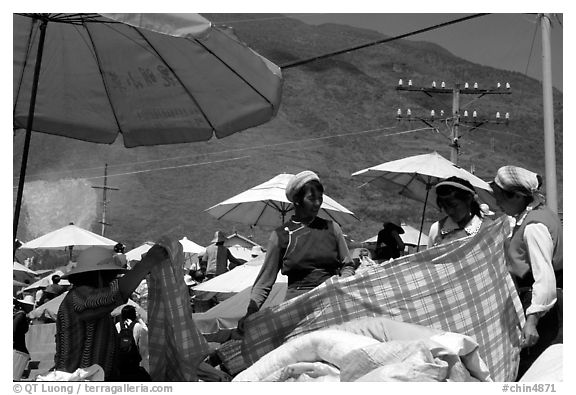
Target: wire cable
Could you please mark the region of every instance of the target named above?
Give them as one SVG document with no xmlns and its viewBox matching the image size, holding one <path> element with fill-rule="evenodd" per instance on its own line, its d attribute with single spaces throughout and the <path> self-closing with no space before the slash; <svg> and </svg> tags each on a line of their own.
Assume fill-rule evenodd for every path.
<svg viewBox="0 0 576 395">
<path fill-rule="evenodd" d="M 532 39 L 532 41 L 528 58 L 526 67 L 524 75 L 525 73 L 526 77 L 528 74 L 528 70 L 531 58 L 533 51 L 535 41 L 537 32 L 540 25 L 539 19 L 538 18 L 538 23 L 535 24 L 535 27 Z"/>
<path fill-rule="evenodd" d="M 365 135 L 371 133 L 398 128 L 395 126 L 385 127 L 359 131 L 343 133 L 335 135 L 291 141 L 282 143 L 270 144 L 260 146 L 230 150 L 225 152 L 242 151 L 252 149 L 265 149 L 265 153 L 270 152 L 269 148 L 278 148 L 285 145 L 300 143 L 305 143 L 305 147 L 294 147 L 285 151 L 302 150 L 316 148 L 320 148 L 322 145 L 310 145 L 311 142 L 327 140 L 327 139 L 344 137 Z M 241 156 L 241 157 L 187 164 L 176 166 L 170 166 L 119 173 L 108 173 L 108 177 L 120 176 L 146 173 L 155 171 L 176 169 L 188 167 L 205 165 L 245 159 L 252 157 L 251 155 Z M 402 135 L 427 130 L 435 130 L 434 128 L 427 127 L 389 133 L 377 137 L 389 137 Z M 60 178 L 63 179 L 103 179 L 103 175 L 98 176 L 82 177 L 74 177 Z M 107 167 L 110 171 L 111 166 Z M 93 169 L 102 169 L 100 167 Z M 33 181 L 42 181 L 40 179 Z"/>
<path fill-rule="evenodd" d="M 318 60 L 365 48 L 397 40 L 440 28 L 472 19 L 490 14 L 486 13 L 482 13 L 480 14 L 475 14 L 453 20 L 414 31 L 397 36 L 392 37 L 375 41 L 341 50 L 317 56 L 310 58 L 289 63 L 280 66 L 282 70 L 306 64 Z"/>
</svg>

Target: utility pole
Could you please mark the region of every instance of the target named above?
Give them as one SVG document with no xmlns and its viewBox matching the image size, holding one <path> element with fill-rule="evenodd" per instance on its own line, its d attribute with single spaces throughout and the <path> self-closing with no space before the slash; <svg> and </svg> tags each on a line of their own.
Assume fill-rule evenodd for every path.
<svg viewBox="0 0 576 395">
<path fill-rule="evenodd" d="M 459 135 L 460 106 L 460 84 L 456 83 L 454 87 L 452 92 L 453 96 L 452 111 L 453 119 L 453 123 L 451 137 L 452 141 L 451 145 L 451 161 L 456 165 L 458 161 L 458 153 L 459 147 L 458 143 Z"/>
<path fill-rule="evenodd" d="M 106 223 L 106 217 L 107 205 L 109 202 L 107 199 L 107 190 L 119 190 L 119 188 L 107 186 L 107 164 L 105 164 L 104 177 L 104 186 L 92 186 L 92 188 L 101 189 L 103 190 L 103 196 L 102 207 L 103 205 L 102 214 L 102 219 L 98 222 L 102 225 L 101 236 L 104 236 L 105 232 L 105 228 L 108 224 L 109 227 L 113 225 Z"/>
<path fill-rule="evenodd" d="M 423 122 L 437 131 L 439 130 L 429 122 L 444 121 L 452 121 L 451 133 L 449 146 L 451 147 L 451 161 L 457 165 L 459 151 L 460 125 L 464 123 L 473 125 L 470 131 L 485 123 L 509 123 L 509 113 L 506 113 L 506 117 L 503 122 L 500 118 L 500 113 L 497 112 L 495 121 L 486 119 L 482 120 L 478 119 L 476 111 L 474 111 L 472 120 L 469 120 L 467 111 L 465 111 L 463 119 L 460 113 L 460 95 L 467 94 L 478 95 L 479 98 L 485 95 L 498 94 L 511 94 L 510 84 L 507 82 L 504 89 L 498 82 L 496 89 L 479 89 L 476 82 L 471 89 L 466 82 L 464 88 L 458 83 L 451 89 L 446 87 L 443 81 L 439 89 L 434 80 L 431 87 L 417 87 L 412 85 L 412 81 L 408 79 L 408 86 L 404 85 L 401 78 L 395 90 L 421 92 L 431 97 L 435 94 L 452 94 L 452 118 L 443 118 L 443 110 L 440 114 L 440 118 L 437 118 L 434 110 L 431 110 L 430 117 L 413 117 L 410 109 L 407 110 L 408 121 L 414 121 L 418 120 Z M 407 119 L 402 116 L 402 111 L 398 108 L 397 115 L 397 120 Z"/>
<path fill-rule="evenodd" d="M 542 40 L 542 69 L 544 128 L 545 160 L 546 192 L 546 203 L 549 208 L 556 213 L 558 212 L 556 169 L 555 144 L 553 102 L 552 73 L 551 68 L 550 27 L 550 14 L 539 14 L 541 26 Z"/>
</svg>

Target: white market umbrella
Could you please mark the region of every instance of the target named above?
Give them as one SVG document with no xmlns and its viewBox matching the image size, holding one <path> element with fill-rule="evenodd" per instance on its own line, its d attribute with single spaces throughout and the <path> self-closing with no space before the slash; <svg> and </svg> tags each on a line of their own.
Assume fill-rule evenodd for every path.
<svg viewBox="0 0 576 395">
<path fill-rule="evenodd" d="M 180 242 L 180 243 L 183 247 L 183 253 L 200 254 L 204 254 L 206 248 L 201 246 L 198 244 L 188 239 L 186 238 L 188 237 L 184 237 L 178 241 Z"/>
<path fill-rule="evenodd" d="M 267 181 L 226 200 L 205 210 L 206 212 L 219 220 L 224 220 L 256 226 L 280 226 L 285 222 L 286 218 L 294 209 L 293 204 L 286 198 L 285 191 L 286 185 L 293 175 L 284 173 L 278 175 Z M 325 194 L 323 194 L 323 203 L 320 209 L 319 216 L 324 218 L 333 220 L 341 225 L 355 222 L 360 220 L 350 211 Z"/>
<path fill-rule="evenodd" d="M 23 265 L 18 262 L 14 261 L 13 264 L 13 271 L 18 271 L 33 275 L 34 276 L 38 275 L 37 274 L 37 272 L 33 271 L 27 267 Z"/>
<path fill-rule="evenodd" d="M 140 261 L 143 253 L 144 254 L 155 244 L 151 242 L 147 242 L 125 253 L 125 256 L 128 262 L 133 261 Z"/>
<path fill-rule="evenodd" d="M 437 151 L 429 154 L 416 155 L 384 163 L 355 172 L 351 175 L 364 182 L 376 185 L 388 191 L 395 192 L 407 197 L 424 203 L 420 233 L 422 232 L 425 211 L 428 202 L 436 206 L 436 194 L 433 187 L 444 179 L 454 176 L 467 180 L 474 186 L 480 200 L 490 206 L 495 207 L 495 201 L 492 190 L 488 183 L 454 164 L 437 153 Z"/>
<path fill-rule="evenodd" d="M 57 270 L 49 274 L 23 289 L 23 292 L 29 291 L 33 291 L 41 288 L 45 288 L 49 285 L 53 283 L 52 280 L 52 276 L 55 275 L 63 276 L 65 274 L 62 270 Z M 65 286 L 70 285 L 69 281 L 65 279 L 61 279 L 59 284 Z"/>
<path fill-rule="evenodd" d="M 13 264 L 13 280 L 20 282 L 29 281 L 33 281 L 38 274 L 34 271 L 31 270 L 18 262 L 14 261 Z M 28 284 L 23 283 L 25 287 Z"/>
<path fill-rule="evenodd" d="M 419 230 L 409 225 L 402 223 L 401 226 L 405 233 L 399 235 L 402 240 L 404 244 L 417 246 L 418 245 L 424 246 L 428 244 L 428 236 L 423 233 L 421 235 Z M 376 243 L 378 235 L 376 235 L 364 241 L 366 243 Z"/>
<path fill-rule="evenodd" d="M 112 249 L 117 243 L 116 241 L 109 239 L 77 226 L 72 223 L 64 227 L 56 230 L 23 244 L 20 248 L 25 249 L 55 249 L 70 248 L 70 260 L 72 260 L 72 248 L 82 250 L 92 246 L 100 246 Z"/>
<path fill-rule="evenodd" d="M 253 285 L 264 261 L 265 254 L 263 254 L 250 261 L 218 276 L 191 288 L 195 291 L 199 291 L 225 293 L 237 293 Z M 275 283 L 287 283 L 287 276 L 283 275 L 279 272 Z"/>
</svg>

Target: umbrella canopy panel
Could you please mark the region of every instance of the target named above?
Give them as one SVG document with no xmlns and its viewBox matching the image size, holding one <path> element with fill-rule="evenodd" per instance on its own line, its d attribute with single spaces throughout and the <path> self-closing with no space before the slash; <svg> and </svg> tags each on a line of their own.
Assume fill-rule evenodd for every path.
<svg viewBox="0 0 576 395">
<path fill-rule="evenodd" d="M 184 237 L 178 241 L 180 242 L 180 243 L 183 247 L 183 252 L 185 253 L 198 254 L 204 254 L 206 248 L 201 246 L 185 237 Z"/>
<path fill-rule="evenodd" d="M 294 209 L 293 204 L 286 198 L 285 191 L 286 186 L 293 174 L 280 174 L 269 180 L 207 209 L 205 211 L 219 220 L 226 220 L 250 225 L 267 226 L 281 226 Z M 360 221 L 352 212 L 328 196 L 324 194 L 319 216 L 333 220 L 341 225 Z"/>
<path fill-rule="evenodd" d="M 147 242 L 125 253 L 125 256 L 128 261 L 140 261 L 143 253 L 144 254 L 145 253 L 155 244 L 151 242 Z"/>
<path fill-rule="evenodd" d="M 82 250 L 91 246 L 101 246 L 107 248 L 112 248 L 118 243 L 115 241 L 104 237 L 72 224 L 71 224 L 49 233 L 23 244 L 20 248 L 25 249 L 60 249 L 65 247 L 72 246 L 76 249 Z"/>
<path fill-rule="evenodd" d="M 219 138 L 269 121 L 279 109 L 282 80 L 279 68 L 259 55 L 227 33 L 212 26 L 209 21 L 196 14 L 109 14 L 105 17 L 98 14 L 13 14 L 13 79 L 14 129 L 26 129 L 41 22 L 46 21 L 46 36 L 36 98 L 33 130 L 98 143 L 112 143 L 120 131 L 126 147 L 180 143 L 209 140 L 214 134 Z"/>
<path fill-rule="evenodd" d="M 388 162 L 355 172 L 351 175 L 364 182 L 374 184 L 383 189 L 398 193 L 409 198 L 436 206 L 436 194 L 433 187 L 442 180 L 454 176 L 467 180 L 474 186 L 480 200 L 492 207 L 496 206 L 492 190 L 488 183 L 476 176 L 457 166 L 434 151 L 429 154 L 418 155 Z"/>
</svg>

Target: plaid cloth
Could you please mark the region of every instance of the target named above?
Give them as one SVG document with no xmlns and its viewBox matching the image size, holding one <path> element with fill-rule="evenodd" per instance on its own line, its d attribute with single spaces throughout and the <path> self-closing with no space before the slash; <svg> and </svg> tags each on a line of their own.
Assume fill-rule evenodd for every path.
<svg viewBox="0 0 576 395">
<path fill-rule="evenodd" d="M 492 379 L 496 381 L 514 381 L 518 370 L 521 328 L 525 320 L 521 304 L 505 264 L 503 241 L 509 230 L 509 222 L 503 217 L 473 236 L 435 247 L 414 255 L 406 256 L 347 278 L 333 277 L 311 291 L 274 307 L 262 310 L 246 319 L 242 354 L 245 361 L 251 364 L 289 339 L 309 332 L 362 317 L 386 316 L 398 320 L 471 336 L 479 345 L 479 354 L 488 366 Z"/>
<path fill-rule="evenodd" d="M 187 288 L 184 282 L 183 271 L 184 257 L 181 244 L 176 240 L 164 239 L 158 242 L 168 250 L 170 259 L 154 267 L 149 278 L 148 293 L 149 361 L 153 381 L 198 381 L 197 370 L 198 366 L 210 352 L 208 344 L 194 324 Z"/>
</svg>

